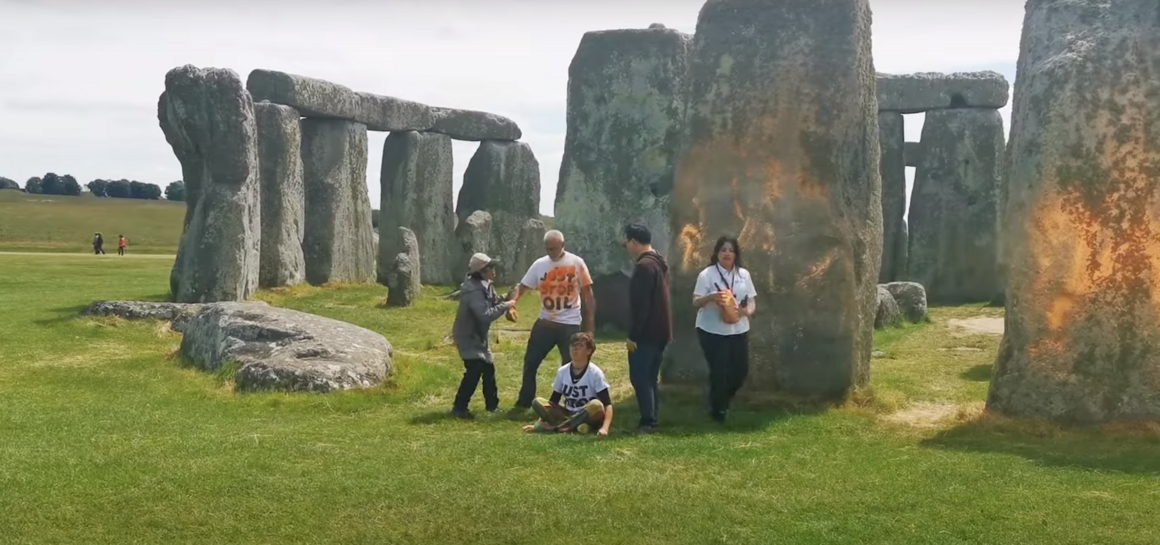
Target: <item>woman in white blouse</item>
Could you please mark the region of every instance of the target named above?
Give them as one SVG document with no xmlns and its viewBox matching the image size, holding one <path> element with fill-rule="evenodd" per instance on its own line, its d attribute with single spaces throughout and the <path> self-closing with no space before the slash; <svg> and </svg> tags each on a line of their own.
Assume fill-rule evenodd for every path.
<svg viewBox="0 0 1160 545">
<path fill-rule="evenodd" d="M 731 401 L 744 382 L 748 372 L 748 342 L 749 320 L 756 311 L 756 293 L 749 271 L 742 268 L 741 249 L 735 237 L 723 236 L 717 240 L 709 266 L 700 272 L 695 286 L 693 304 L 699 309 L 696 319 L 696 327 L 700 344 L 709 368 L 709 401 L 711 418 L 723 423 Z"/>
</svg>

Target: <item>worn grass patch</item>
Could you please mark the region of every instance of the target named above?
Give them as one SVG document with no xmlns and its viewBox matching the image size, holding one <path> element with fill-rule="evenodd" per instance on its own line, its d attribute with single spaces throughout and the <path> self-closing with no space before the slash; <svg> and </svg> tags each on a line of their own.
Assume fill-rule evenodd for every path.
<svg viewBox="0 0 1160 545">
<path fill-rule="evenodd" d="M 469 423 L 446 417 L 462 367 L 453 348 L 441 343 L 453 320 L 455 303 L 437 298 L 447 289 L 428 288 L 416 308 L 382 309 L 383 288 L 299 287 L 259 295 L 270 303 L 350 321 L 383 333 L 397 349 L 399 370 L 390 383 L 367 391 L 326 394 L 238 394 L 229 387 L 228 372 L 211 373 L 188 367 L 175 356 L 179 336 L 154 323 L 80 318 L 76 312 L 93 299 L 159 299 L 166 295 L 169 261 L 0 255 L 0 514 L 0 541 L 15 543 L 546 543 L 554 541 L 614 543 L 1154 543 L 1160 540 L 1154 509 L 1160 502 L 1160 441 L 1153 427 L 1074 429 L 990 417 L 980 411 L 998 338 L 991 336 L 950 338 L 947 319 L 1002 315 L 1000 309 L 934 309 L 932 323 L 879 333 L 876 346 L 888 355 L 872 361 L 872 384 L 839 408 L 743 405 L 723 428 L 704 418 L 700 392 L 666 389 L 661 402 L 662 432 L 648 437 L 630 434 L 637 416 L 620 340 L 601 341 L 596 357 L 614 385 L 616 420 L 610 438 L 526 436 L 517 430 L 530 417 L 482 413 L 479 393 L 472 403 L 480 418 Z M 523 323 L 500 322 L 496 349 L 501 400 L 507 409 L 516 394 L 530 307 L 522 308 Z M 540 371 L 540 393 L 545 393 L 557 356 L 551 356 Z"/>
</svg>

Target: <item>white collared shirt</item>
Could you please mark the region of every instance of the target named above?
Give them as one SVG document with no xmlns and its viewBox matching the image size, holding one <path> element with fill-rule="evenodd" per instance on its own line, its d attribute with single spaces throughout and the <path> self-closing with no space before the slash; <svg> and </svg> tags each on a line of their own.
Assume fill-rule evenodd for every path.
<svg viewBox="0 0 1160 545">
<path fill-rule="evenodd" d="M 734 267 L 734 271 L 728 271 L 717 265 L 710 265 L 699 273 L 694 291 L 694 297 L 702 297 L 723 289 L 731 289 L 739 305 L 747 296 L 750 301 L 754 301 L 757 295 L 749 271 L 740 267 Z M 722 320 L 719 306 L 714 302 L 701 307 L 698 311 L 695 324 L 697 328 L 716 335 L 735 335 L 747 332 L 750 327 L 748 317 L 742 316 L 739 322 L 732 324 L 727 324 Z"/>
</svg>

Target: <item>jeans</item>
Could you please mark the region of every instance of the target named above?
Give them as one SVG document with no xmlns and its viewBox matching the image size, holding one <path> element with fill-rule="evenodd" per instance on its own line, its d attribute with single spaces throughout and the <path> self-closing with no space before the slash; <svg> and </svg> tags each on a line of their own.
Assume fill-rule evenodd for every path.
<svg viewBox="0 0 1160 545">
<path fill-rule="evenodd" d="M 631 383 L 635 391 L 640 413 L 639 425 L 653 427 L 658 424 L 658 379 L 662 361 L 664 345 L 638 343 L 635 350 L 628 355 L 629 374 Z"/>
<path fill-rule="evenodd" d="M 562 324 L 540 319 L 533 325 L 527 345 L 524 359 L 522 383 L 516 404 L 517 407 L 530 408 L 535 397 L 536 389 L 536 378 L 539 367 L 554 347 L 559 351 L 562 359 L 561 366 L 571 364 L 570 345 L 570 338 L 581 329 L 580 325 Z"/>
<path fill-rule="evenodd" d="M 697 328 L 699 340 L 709 369 L 709 400 L 710 410 L 717 415 L 724 415 L 736 393 L 744 383 L 748 372 L 748 342 L 747 333 L 724 336 L 710 333 Z"/>
<path fill-rule="evenodd" d="M 464 360 L 465 371 L 458 390 L 453 406 L 454 410 L 466 411 L 471 398 L 475 392 L 481 377 L 483 382 L 483 393 L 485 401 L 485 406 L 488 411 L 496 409 L 499 404 L 498 394 L 495 376 L 495 365 L 484 360 Z"/>
</svg>

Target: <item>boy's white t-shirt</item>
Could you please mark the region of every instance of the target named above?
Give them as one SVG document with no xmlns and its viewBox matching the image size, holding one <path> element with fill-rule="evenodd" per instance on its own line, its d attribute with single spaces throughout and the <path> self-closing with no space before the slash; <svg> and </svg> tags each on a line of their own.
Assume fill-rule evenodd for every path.
<svg viewBox="0 0 1160 545">
<path fill-rule="evenodd" d="M 578 325 L 582 324 L 580 289 L 592 285 L 592 280 L 588 269 L 583 259 L 566 251 L 558 261 L 552 261 L 549 256 L 542 257 L 533 263 L 521 281 L 522 284 L 539 292 L 541 303 L 540 318 L 567 325 Z"/>
<path fill-rule="evenodd" d="M 715 265 L 711 265 L 699 273 L 694 291 L 694 297 L 701 297 L 718 291 L 718 287 L 722 289 L 727 289 L 731 286 L 735 298 L 738 304 L 747 297 L 751 301 L 755 300 L 757 293 L 753 284 L 749 271 L 740 267 L 735 267 L 733 271 L 728 271 Z M 739 322 L 732 324 L 727 324 L 722 320 L 719 306 L 715 303 L 710 303 L 699 309 L 697 314 L 695 326 L 709 333 L 720 335 L 735 335 L 747 332 L 749 328 L 749 322 L 747 317 L 742 316 Z"/>
<path fill-rule="evenodd" d="M 571 364 L 567 364 L 559 368 L 552 386 L 553 390 L 562 394 L 561 403 L 567 411 L 574 414 L 578 412 L 588 403 L 597 397 L 599 392 L 609 389 L 609 385 L 602 370 L 590 361 L 584 374 L 574 382 L 571 373 Z"/>
</svg>

